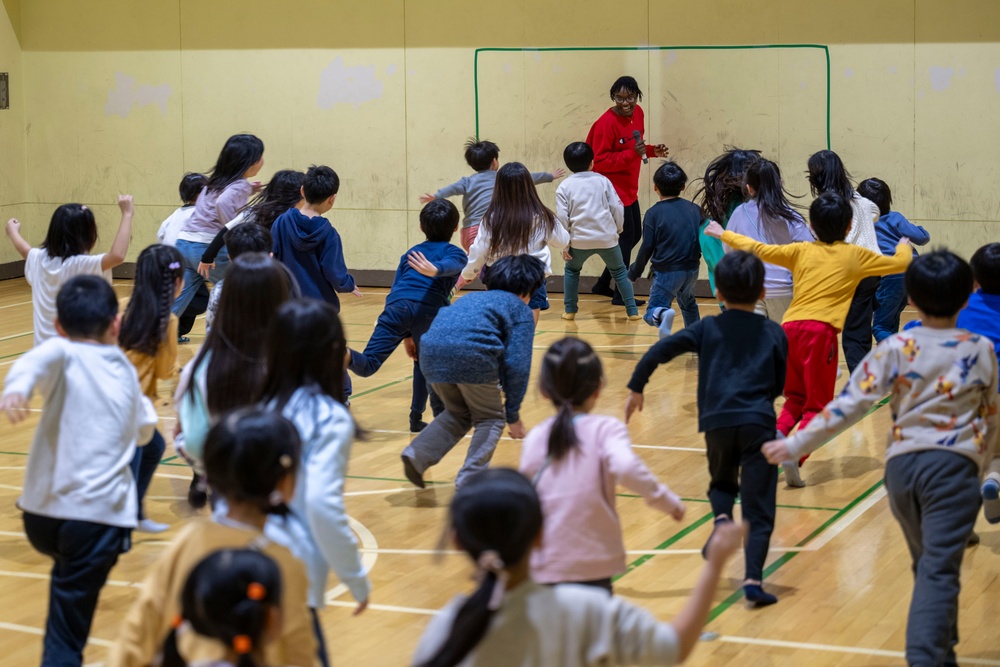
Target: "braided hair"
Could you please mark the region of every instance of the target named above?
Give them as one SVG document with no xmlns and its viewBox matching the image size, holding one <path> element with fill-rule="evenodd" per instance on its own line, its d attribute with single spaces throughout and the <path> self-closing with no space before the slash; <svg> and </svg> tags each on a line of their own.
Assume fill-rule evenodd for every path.
<svg viewBox="0 0 1000 667">
<path fill-rule="evenodd" d="M 152 356 L 156 355 L 167 334 L 178 280 L 184 278 L 183 259 L 179 251 L 171 245 L 155 244 L 144 249 L 138 257 L 133 294 L 124 313 L 118 344 L 126 351 L 135 351 Z"/>
</svg>

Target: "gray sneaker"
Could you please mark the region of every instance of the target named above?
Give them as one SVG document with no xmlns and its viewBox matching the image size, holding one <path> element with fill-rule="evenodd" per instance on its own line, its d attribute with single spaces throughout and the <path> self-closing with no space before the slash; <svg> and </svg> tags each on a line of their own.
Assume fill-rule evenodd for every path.
<svg viewBox="0 0 1000 667">
<path fill-rule="evenodd" d="M 654 316 L 654 319 L 658 320 L 658 330 L 660 339 L 665 338 L 671 335 L 672 326 L 676 313 L 676 311 L 672 308 L 664 308 L 662 309 L 658 309 Z"/>
<path fill-rule="evenodd" d="M 786 461 L 781 463 L 786 484 L 790 487 L 795 488 L 801 488 L 806 486 L 800 475 L 800 471 L 798 462 L 794 460 Z"/>
</svg>

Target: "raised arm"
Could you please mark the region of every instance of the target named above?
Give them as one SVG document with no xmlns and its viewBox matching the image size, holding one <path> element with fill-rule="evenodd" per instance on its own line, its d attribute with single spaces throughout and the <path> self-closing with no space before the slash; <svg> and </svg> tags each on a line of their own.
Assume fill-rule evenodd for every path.
<svg viewBox="0 0 1000 667">
<path fill-rule="evenodd" d="M 690 327 L 686 327 L 680 331 L 655 343 L 643 356 L 636 366 L 628 385 L 630 391 L 641 394 L 648 383 L 653 372 L 657 369 L 659 365 L 667 363 L 682 353 L 699 351 L 702 325 L 696 323 Z"/>
<path fill-rule="evenodd" d="M 464 195 L 468 191 L 469 179 L 468 177 L 463 177 L 458 181 L 442 188 L 435 193 L 435 198 L 447 198 L 459 195 Z"/>
<path fill-rule="evenodd" d="M 783 245 L 771 245 L 762 243 L 750 238 L 727 230 L 722 233 L 721 238 L 722 242 L 734 249 L 748 251 L 758 256 L 762 261 L 777 265 L 792 270 L 795 265 L 802 248 L 802 244 L 794 243 Z M 711 223 L 706 229 L 706 234 L 711 227 Z"/>
<path fill-rule="evenodd" d="M 124 263 L 130 242 L 132 222 L 134 213 L 134 203 L 131 195 L 118 195 L 118 205 L 122 213 L 120 224 L 110 250 L 102 256 L 101 265 L 101 270 L 106 271 Z"/>
<path fill-rule="evenodd" d="M 912 260 L 913 255 L 911 246 L 907 238 L 903 238 L 897 246 L 895 255 L 890 257 L 861 248 L 857 250 L 858 256 L 864 276 L 879 276 L 900 273 L 904 272 Z"/>
<path fill-rule="evenodd" d="M 23 259 L 27 259 L 28 254 L 32 247 L 20 234 L 21 223 L 17 219 L 13 218 L 6 223 L 5 231 L 15 249 Z"/>
<path fill-rule="evenodd" d="M 27 415 L 26 408 L 32 394 L 36 390 L 44 396 L 48 394 L 58 381 L 65 357 L 65 339 L 51 339 L 27 352 L 14 363 L 6 377 L 0 407 L 5 412 L 12 423 L 22 421 Z"/>
</svg>

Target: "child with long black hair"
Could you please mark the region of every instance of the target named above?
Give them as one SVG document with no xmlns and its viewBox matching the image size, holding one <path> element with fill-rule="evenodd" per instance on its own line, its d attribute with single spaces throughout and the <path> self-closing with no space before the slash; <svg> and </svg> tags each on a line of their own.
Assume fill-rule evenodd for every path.
<svg viewBox="0 0 1000 667">
<path fill-rule="evenodd" d="M 175 303 L 174 313 L 182 314 L 206 279 L 198 270 L 204 253 L 226 223 L 230 222 L 246 204 L 252 194 L 261 188 L 261 183 L 247 180 L 258 174 L 263 165 L 264 144 L 260 139 L 250 134 L 236 134 L 227 140 L 195 205 L 195 211 L 179 233 L 176 246 L 185 259 L 185 285 L 181 294 Z M 208 274 L 208 281 L 215 283 L 222 279 L 229 264 L 227 256 L 223 253 Z"/>
<path fill-rule="evenodd" d="M 522 163 L 512 162 L 505 165 L 498 170 L 492 201 L 483 217 L 477 237 L 470 250 L 468 262 L 462 274 L 463 281 L 468 282 L 476 278 L 484 266 L 490 266 L 499 258 L 527 253 L 544 263 L 546 277 L 552 273 L 550 245 L 557 249 L 565 248 L 570 242 L 570 234 L 557 220 L 555 214 L 541 202 L 530 173 Z M 528 302 L 537 325 L 540 311 L 549 309 L 544 281 Z"/>
<path fill-rule="evenodd" d="M 183 286 L 183 258 L 174 246 L 155 244 L 143 250 L 138 257 L 133 292 L 124 311 L 119 338 L 119 345 L 136 368 L 143 393 L 154 403 L 158 400 L 157 381 L 174 376 L 178 349 L 178 317 L 172 313 L 173 303 Z M 165 440 L 157 429 L 148 445 L 137 449 L 132 462 L 132 471 L 136 481 L 138 496 L 138 532 L 161 533 L 170 526 L 146 518 L 143 509 L 143 499 L 165 449 Z"/>
<path fill-rule="evenodd" d="M 792 205 L 785 190 L 778 165 L 765 158 L 760 158 L 748 167 L 744 180 L 744 188 L 749 199 L 733 211 L 726 229 L 772 245 L 782 245 L 795 242 L 810 242 L 815 239 L 803 218 Z M 764 297 L 757 302 L 756 312 L 779 324 L 792 300 L 793 291 L 792 276 L 790 270 L 765 262 Z M 725 252 L 732 252 L 728 245 Z"/>
<path fill-rule="evenodd" d="M 533 578 L 540 583 L 581 583 L 611 590 L 612 578 L 626 570 L 625 553 L 621 526 L 615 507 L 615 488 L 619 484 L 642 496 L 648 505 L 679 520 L 683 519 L 685 508 L 681 499 L 657 479 L 632 449 L 627 427 L 615 417 L 591 414 L 604 385 L 603 368 L 600 359 L 591 346 L 578 338 L 564 338 L 553 344 L 542 359 L 539 384 L 540 392 L 558 409 L 555 417 L 547 419 L 529 432 L 523 444 L 520 471 L 533 481 L 541 501 L 545 518 L 542 544 L 534 551 L 531 561 Z"/>
<path fill-rule="evenodd" d="M 500 468 L 477 473 L 451 500 L 449 527 L 456 546 L 467 553 L 479 570 L 479 586 L 469 596 L 456 598 L 430 622 L 417 648 L 413 663 L 422 667 L 500 667 L 528 667 L 584 665 L 670 665 L 683 663 L 699 640 L 720 577 L 727 560 L 739 548 L 744 531 L 731 521 L 716 531 L 707 548 L 707 562 L 687 603 L 671 624 L 658 621 L 645 610 L 595 588 L 574 585 L 544 586 L 534 581 L 529 572 L 530 555 L 542 537 L 542 507 L 530 481 L 514 470 Z"/>
<path fill-rule="evenodd" d="M 188 667 L 189 663 L 178 652 L 178 641 L 189 633 L 219 642 L 225 651 L 221 660 L 212 663 L 213 667 L 266 667 L 265 647 L 280 637 L 282 581 L 279 566 L 268 556 L 255 549 L 225 549 L 210 554 L 191 571 L 181 593 L 179 624 L 168 636 L 162 651 L 161 667 Z"/>
</svg>

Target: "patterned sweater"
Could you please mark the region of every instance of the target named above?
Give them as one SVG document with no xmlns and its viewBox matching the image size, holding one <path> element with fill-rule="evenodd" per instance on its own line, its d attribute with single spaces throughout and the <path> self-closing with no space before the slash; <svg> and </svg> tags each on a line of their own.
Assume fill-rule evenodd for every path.
<svg viewBox="0 0 1000 667">
<path fill-rule="evenodd" d="M 790 437 L 787 442 L 790 453 L 796 458 L 814 450 L 833 435 L 860 421 L 874 402 L 890 393 L 893 424 L 887 439 L 887 458 L 923 450 L 946 449 L 973 459 L 981 469 L 988 466 L 993 455 L 998 428 L 998 367 L 992 344 L 984 337 L 959 329 L 937 329 L 919 327 L 886 339 L 862 361 L 839 397 L 835 398 L 806 428 Z"/>
</svg>

